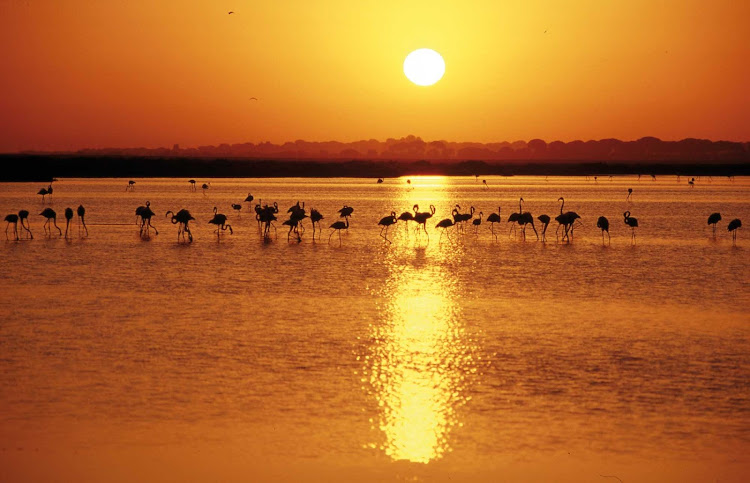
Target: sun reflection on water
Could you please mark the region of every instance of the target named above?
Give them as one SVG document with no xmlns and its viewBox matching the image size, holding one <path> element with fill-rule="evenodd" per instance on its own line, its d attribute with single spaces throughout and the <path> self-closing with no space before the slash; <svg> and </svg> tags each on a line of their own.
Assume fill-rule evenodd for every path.
<svg viewBox="0 0 750 483">
<path fill-rule="evenodd" d="M 460 262 L 462 254 L 459 250 L 395 247 L 387 251 L 385 261 L 390 274 L 379 294 L 381 319 L 371 329 L 371 344 L 365 362 L 363 382 L 367 382 L 378 404 L 378 418 L 373 421 L 382 436 L 380 442 L 373 444 L 394 460 L 426 463 L 443 457 L 450 449 L 449 435 L 453 427 L 462 425 L 456 409 L 468 401 L 467 386 L 472 375 L 477 372 L 477 352 L 462 322 L 459 283 L 451 267 Z M 432 198 L 438 200 L 441 193 L 437 189 Z M 404 200 L 405 205 L 413 200 Z"/>
</svg>

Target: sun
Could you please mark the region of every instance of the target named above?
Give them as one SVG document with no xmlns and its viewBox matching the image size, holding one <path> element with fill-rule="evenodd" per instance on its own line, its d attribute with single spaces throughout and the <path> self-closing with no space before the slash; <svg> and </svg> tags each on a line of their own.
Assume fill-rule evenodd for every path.
<svg viewBox="0 0 750 483">
<path fill-rule="evenodd" d="M 422 48 L 412 52 L 404 59 L 403 69 L 406 76 L 413 83 L 420 86 L 429 86 L 434 84 L 442 78 L 445 72 L 445 63 L 441 55 L 432 49 Z"/>
</svg>

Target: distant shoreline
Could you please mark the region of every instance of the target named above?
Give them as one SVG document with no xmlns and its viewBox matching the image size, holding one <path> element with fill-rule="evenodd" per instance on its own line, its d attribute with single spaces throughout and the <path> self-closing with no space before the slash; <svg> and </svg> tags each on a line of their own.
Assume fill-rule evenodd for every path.
<svg viewBox="0 0 750 483">
<path fill-rule="evenodd" d="M 713 163 L 682 161 L 602 161 L 540 160 L 496 161 L 398 160 L 357 160 L 325 159 L 315 160 L 234 158 L 99 156 L 2 154 L 0 158 L 0 181 L 11 182 L 48 181 L 53 178 L 144 178 L 167 177 L 201 178 L 214 177 L 236 178 L 333 177 L 393 178 L 405 176 L 430 175 L 458 176 L 519 175 L 558 176 L 659 175 L 702 176 L 750 176 L 750 163 L 742 161 Z"/>
</svg>

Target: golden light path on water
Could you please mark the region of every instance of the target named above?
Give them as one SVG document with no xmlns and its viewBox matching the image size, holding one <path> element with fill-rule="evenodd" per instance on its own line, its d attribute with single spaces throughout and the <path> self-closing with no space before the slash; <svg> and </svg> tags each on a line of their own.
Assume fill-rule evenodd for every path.
<svg viewBox="0 0 750 483">
<path fill-rule="evenodd" d="M 461 320 L 460 287 L 450 267 L 461 260 L 462 254 L 448 248 L 428 253 L 424 248 L 405 248 L 401 250 L 389 250 L 385 260 L 389 274 L 379 294 L 381 319 L 372 328 L 372 348 L 366 359 L 365 376 L 379 407 L 379 420 L 374 421 L 384 438 L 381 442 L 372 444 L 394 460 L 405 460 L 418 463 L 426 463 L 440 458 L 450 450 L 450 433 L 453 427 L 462 425 L 456 409 L 469 400 L 466 391 L 469 376 L 477 371 L 476 355 Z M 448 203 L 443 189 L 428 193 L 420 192 L 420 196 L 438 203 Z M 441 177 L 411 180 L 422 187 L 430 185 L 442 188 Z M 411 199 L 406 192 L 401 205 L 409 206 L 420 202 L 420 211 L 427 211 L 420 201 Z M 434 217 L 428 221 L 430 231 L 438 221 Z"/>
</svg>

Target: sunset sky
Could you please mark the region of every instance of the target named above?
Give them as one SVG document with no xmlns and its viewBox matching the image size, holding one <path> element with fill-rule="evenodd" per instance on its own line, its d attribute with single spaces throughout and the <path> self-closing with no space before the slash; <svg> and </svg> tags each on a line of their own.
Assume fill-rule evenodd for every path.
<svg viewBox="0 0 750 483">
<path fill-rule="evenodd" d="M 0 151 L 125 147 L 192 146 L 221 143 L 383 139 L 414 134 L 427 140 L 482 141 L 602 139 L 612 137 L 628 140 L 648 135 L 670 140 L 690 137 L 750 141 L 750 2 L 734 0 L 617 1 L 532 1 L 404 2 L 196 0 L 1 0 L 0 13 Z M 426 46 L 441 53 L 447 66 L 444 78 L 432 87 L 417 87 L 405 77 L 401 66 L 407 53 Z"/>
</svg>

